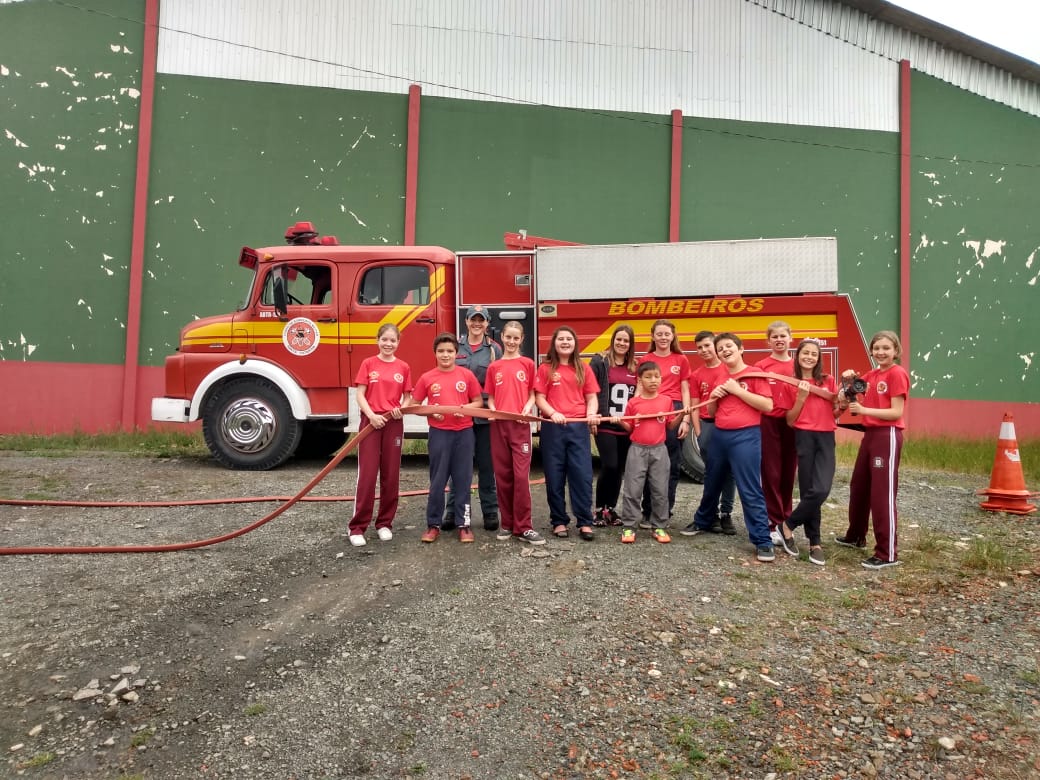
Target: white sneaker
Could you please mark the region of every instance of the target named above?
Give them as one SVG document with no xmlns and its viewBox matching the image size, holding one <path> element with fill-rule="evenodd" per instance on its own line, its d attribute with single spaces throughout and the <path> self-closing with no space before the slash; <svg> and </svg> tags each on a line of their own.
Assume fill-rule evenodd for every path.
<svg viewBox="0 0 1040 780">
<path fill-rule="evenodd" d="M 393 536 L 392 529 L 385 527 L 381 527 L 376 529 L 377 533 L 379 539 L 384 542 L 392 540 Z"/>
<path fill-rule="evenodd" d="M 781 533 L 778 529 L 774 529 L 770 534 L 770 538 L 774 545 L 779 546 L 783 546 L 783 537 Z"/>
<path fill-rule="evenodd" d="M 358 534 L 352 534 L 348 537 L 351 545 L 356 547 L 365 546 L 367 542 L 364 535 Z"/>
</svg>

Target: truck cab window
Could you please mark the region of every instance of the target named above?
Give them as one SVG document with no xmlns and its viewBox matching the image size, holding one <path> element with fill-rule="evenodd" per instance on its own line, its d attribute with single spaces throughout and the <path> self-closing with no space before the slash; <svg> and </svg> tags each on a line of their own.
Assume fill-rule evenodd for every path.
<svg viewBox="0 0 1040 780">
<path fill-rule="evenodd" d="M 275 306 L 274 288 L 279 275 L 285 282 L 288 306 L 329 305 L 333 303 L 331 276 L 331 267 L 324 265 L 293 264 L 272 268 L 266 277 L 260 302 L 267 306 Z"/>
<path fill-rule="evenodd" d="M 379 305 L 383 306 L 404 305 L 427 305 L 430 299 L 430 281 L 428 267 L 419 265 L 376 266 L 366 271 L 359 286 L 358 303 L 362 305 Z"/>
</svg>

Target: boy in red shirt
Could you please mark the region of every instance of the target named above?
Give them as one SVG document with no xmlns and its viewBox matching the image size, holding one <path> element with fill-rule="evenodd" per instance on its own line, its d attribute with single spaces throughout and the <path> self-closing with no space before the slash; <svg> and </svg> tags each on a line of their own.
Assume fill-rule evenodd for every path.
<svg viewBox="0 0 1040 780">
<path fill-rule="evenodd" d="M 421 537 L 422 542 L 431 543 L 438 539 L 445 500 L 445 488 L 450 477 L 455 484 L 468 486 L 471 482 L 474 447 L 473 423 L 471 417 L 457 412 L 429 414 L 429 437 L 428 441 L 430 488 L 427 506 L 427 530 Z M 459 406 L 479 408 L 483 406 L 482 389 L 474 374 L 467 369 L 456 365 L 457 341 L 452 333 L 441 333 L 433 342 L 438 367 L 423 374 L 415 384 L 412 398 L 416 402 L 439 406 Z M 466 543 L 474 542 L 474 536 L 470 526 L 469 489 L 455 491 L 454 510 L 459 529 L 459 541 Z"/>
<path fill-rule="evenodd" d="M 667 429 L 677 427 L 685 415 L 673 414 L 673 405 L 670 398 L 659 394 L 662 376 L 659 364 L 646 360 L 637 367 L 638 386 L 636 395 L 629 400 L 626 409 L 626 416 L 653 415 L 659 416 L 633 420 L 612 419 L 630 432 L 631 444 L 626 458 L 623 485 L 622 522 L 624 526 L 621 537 L 622 543 L 634 543 L 637 522 L 642 515 L 641 504 L 645 488 L 648 484 L 651 501 L 650 522 L 654 538 L 661 543 L 670 543 L 670 538 L 664 527 L 669 515 L 668 494 L 670 467 L 670 457 L 665 443 Z"/>
<path fill-rule="evenodd" d="M 717 424 L 712 443 L 712 455 L 708 462 L 701 502 L 691 523 L 679 532 L 683 535 L 692 536 L 711 531 L 727 468 L 733 475 L 742 505 L 745 523 L 751 543 L 755 546 L 757 561 L 772 562 L 775 558 L 761 481 L 761 417 L 773 410 L 772 392 L 768 380 L 743 376 L 752 370 L 742 360 L 743 346 L 740 337 L 728 331 L 715 336 L 716 353 L 728 370 L 728 378 L 713 389 L 709 396 L 711 402 L 704 408 Z"/>
</svg>

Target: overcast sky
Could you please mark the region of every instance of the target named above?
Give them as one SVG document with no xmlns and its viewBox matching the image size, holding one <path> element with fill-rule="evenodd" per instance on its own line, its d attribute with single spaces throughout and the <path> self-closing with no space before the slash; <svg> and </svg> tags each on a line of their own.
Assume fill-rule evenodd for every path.
<svg viewBox="0 0 1040 780">
<path fill-rule="evenodd" d="M 888 0 L 894 4 L 971 36 L 1031 60 L 1040 64 L 1040 0 Z"/>
</svg>

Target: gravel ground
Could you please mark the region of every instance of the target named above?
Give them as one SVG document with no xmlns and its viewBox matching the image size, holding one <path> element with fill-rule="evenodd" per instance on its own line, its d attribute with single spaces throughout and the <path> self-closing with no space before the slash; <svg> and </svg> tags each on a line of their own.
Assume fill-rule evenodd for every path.
<svg viewBox="0 0 1040 780">
<path fill-rule="evenodd" d="M 1040 522 L 977 510 L 979 477 L 904 470 L 901 494 L 902 567 L 871 573 L 858 565 L 866 553 L 834 547 L 848 497 L 846 474 L 836 484 L 823 522 L 829 562 L 822 568 L 781 552 L 775 564 L 757 564 L 746 536 L 680 537 L 665 547 L 640 534 L 637 544 L 620 546 L 617 529 L 604 529 L 594 543 L 554 540 L 536 549 L 477 530 L 477 544 L 463 546 L 449 533 L 432 545 L 420 545 L 425 497 L 404 498 L 391 542 L 351 548 L 344 535 L 348 503 L 300 504 L 261 529 L 221 545 L 169 554 L 5 556 L 0 560 L 0 736 L 6 776 L 53 778 L 614 778 L 1028 778 L 1040 776 Z M 104 453 L 55 457 L 0 452 L 0 497 L 146 501 L 293 494 L 322 466 L 300 462 L 267 474 L 228 472 L 207 461 L 151 459 Z M 154 544 L 214 537 L 248 524 L 276 505 L 252 503 L 186 508 L 84 508 L 0 506 L 0 544 L 4 546 Z M 315 490 L 326 497 L 352 493 L 356 470 L 348 462 Z M 700 494 L 699 485 L 681 483 L 675 525 L 687 523 Z M 423 489 L 425 460 L 405 459 L 403 489 Z M 543 487 L 535 485 L 536 528 L 547 523 Z"/>
</svg>

